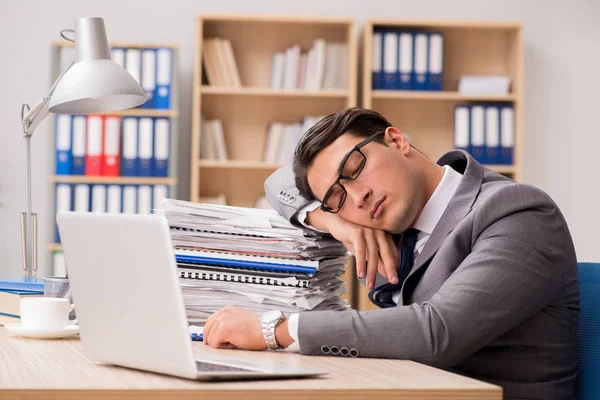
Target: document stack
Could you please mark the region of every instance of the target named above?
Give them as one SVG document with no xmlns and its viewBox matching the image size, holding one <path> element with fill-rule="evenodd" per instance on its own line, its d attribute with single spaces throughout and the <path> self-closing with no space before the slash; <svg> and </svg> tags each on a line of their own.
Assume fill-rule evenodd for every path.
<svg viewBox="0 0 600 400">
<path fill-rule="evenodd" d="M 259 314 L 276 309 L 286 314 L 316 310 L 345 310 L 350 306 L 339 296 L 345 292 L 345 283 L 341 280 L 347 260 L 347 252 L 343 244 L 327 235 L 293 226 L 289 221 L 273 210 L 238 207 L 214 204 L 195 203 L 165 198 L 162 208 L 153 211 L 165 216 L 169 222 L 189 324 L 203 325 L 210 315 L 228 305 L 234 305 L 251 312 Z"/>
</svg>

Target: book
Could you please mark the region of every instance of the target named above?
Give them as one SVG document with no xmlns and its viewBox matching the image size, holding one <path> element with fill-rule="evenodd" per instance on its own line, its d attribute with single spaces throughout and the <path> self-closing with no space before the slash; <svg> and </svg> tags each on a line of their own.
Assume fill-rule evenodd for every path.
<svg viewBox="0 0 600 400">
<path fill-rule="evenodd" d="M 43 297 L 43 291 L 33 291 L 11 290 L 0 290 L 0 314 L 9 316 L 14 317 L 20 317 L 20 303 L 22 298 L 37 297 Z"/>
</svg>

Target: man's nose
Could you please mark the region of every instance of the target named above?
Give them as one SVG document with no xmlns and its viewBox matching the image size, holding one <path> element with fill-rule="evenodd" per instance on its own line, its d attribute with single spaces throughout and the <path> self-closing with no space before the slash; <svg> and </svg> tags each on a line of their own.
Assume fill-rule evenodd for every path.
<svg viewBox="0 0 600 400">
<path fill-rule="evenodd" d="M 348 195 L 352 200 L 357 207 L 362 208 L 368 201 L 372 194 L 372 190 L 368 187 L 364 185 L 359 181 L 349 181 L 344 184 Z"/>
</svg>

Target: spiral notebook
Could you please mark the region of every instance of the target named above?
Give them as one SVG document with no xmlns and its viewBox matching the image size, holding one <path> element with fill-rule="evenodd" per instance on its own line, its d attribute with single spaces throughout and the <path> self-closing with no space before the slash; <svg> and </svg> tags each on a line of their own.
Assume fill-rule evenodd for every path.
<svg viewBox="0 0 600 400">
<path fill-rule="evenodd" d="M 187 269 L 178 267 L 179 278 L 206 280 L 256 284 L 261 285 L 282 286 L 302 288 L 309 288 L 309 281 L 306 279 L 300 279 L 293 277 L 264 276 L 239 273 L 220 272 L 210 271 L 205 271 L 194 269 Z"/>
</svg>

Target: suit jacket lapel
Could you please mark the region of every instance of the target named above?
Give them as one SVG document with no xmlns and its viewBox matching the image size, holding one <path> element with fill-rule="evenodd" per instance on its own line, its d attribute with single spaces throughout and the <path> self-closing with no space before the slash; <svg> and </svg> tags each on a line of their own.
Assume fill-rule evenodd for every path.
<svg viewBox="0 0 600 400">
<path fill-rule="evenodd" d="M 474 161 L 472 157 L 466 152 L 457 150 L 447 153 L 438 160 L 438 165 L 449 165 L 454 169 L 463 173 L 463 178 L 451 200 L 421 252 L 415 261 L 413 268 L 407 278 L 407 280 L 421 269 L 427 262 L 439 249 L 447 236 L 455 227 L 467 214 L 471 209 L 479 192 L 483 180 L 484 170 L 482 166 Z"/>
</svg>

